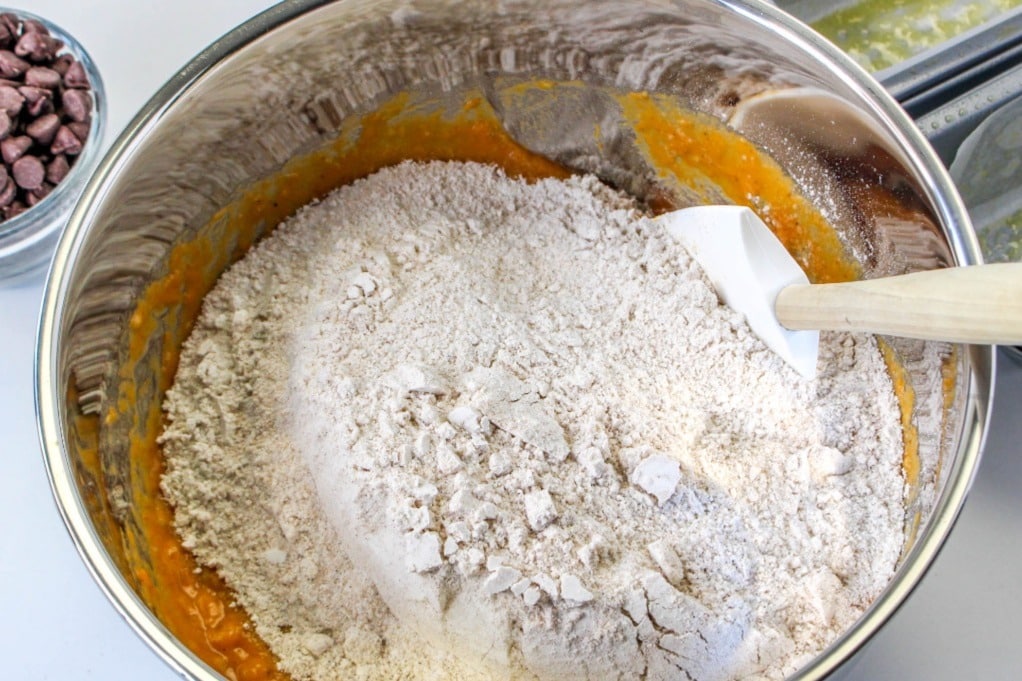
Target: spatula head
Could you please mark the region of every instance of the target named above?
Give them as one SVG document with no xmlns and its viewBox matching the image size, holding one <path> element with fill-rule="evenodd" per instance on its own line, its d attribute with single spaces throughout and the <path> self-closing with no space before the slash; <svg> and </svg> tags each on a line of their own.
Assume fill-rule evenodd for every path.
<svg viewBox="0 0 1022 681">
<path fill-rule="evenodd" d="M 772 232 L 751 209 L 739 206 L 712 205 L 684 209 L 659 216 L 657 220 L 680 242 L 703 269 L 724 303 L 744 316 L 753 332 L 803 376 L 810 379 L 815 377 L 818 355 L 819 331 L 790 331 L 778 322 L 774 308 L 777 295 L 785 286 L 809 283 L 805 273 Z"/>
</svg>

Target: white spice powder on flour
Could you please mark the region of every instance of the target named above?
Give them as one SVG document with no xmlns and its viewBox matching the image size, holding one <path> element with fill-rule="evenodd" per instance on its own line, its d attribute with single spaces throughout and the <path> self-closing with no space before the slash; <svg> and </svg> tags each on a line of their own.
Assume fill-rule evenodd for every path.
<svg viewBox="0 0 1022 681">
<path fill-rule="evenodd" d="M 404 163 L 347 186 L 298 212 L 220 278 L 183 349 L 177 379 L 164 404 L 169 421 L 162 442 L 168 466 L 162 482 L 186 547 L 225 578 L 286 670 L 298 679 L 724 679 L 784 677 L 816 654 L 857 618 L 891 578 L 903 541 L 902 434 L 891 382 L 873 337 L 824 332 L 817 380 L 805 381 L 753 336 L 741 316 L 723 306 L 689 255 L 629 200 L 590 177 L 524 183 L 478 163 Z"/>
</svg>

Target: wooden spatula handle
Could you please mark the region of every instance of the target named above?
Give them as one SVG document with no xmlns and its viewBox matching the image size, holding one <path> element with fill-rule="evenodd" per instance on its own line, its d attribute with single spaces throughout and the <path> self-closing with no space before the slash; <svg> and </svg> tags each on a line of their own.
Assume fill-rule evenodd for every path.
<svg viewBox="0 0 1022 681">
<path fill-rule="evenodd" d="M 1003 263 L 977 266 L 947 268 L 878 279 L 834 284 L 790 286 L 781 290 L 775 302 L 775 312 L 780 323 L 791 330 L 850 330 L 917 338 L 980 344 L 1022 345 L 1022 263 Z"/>
</svg>

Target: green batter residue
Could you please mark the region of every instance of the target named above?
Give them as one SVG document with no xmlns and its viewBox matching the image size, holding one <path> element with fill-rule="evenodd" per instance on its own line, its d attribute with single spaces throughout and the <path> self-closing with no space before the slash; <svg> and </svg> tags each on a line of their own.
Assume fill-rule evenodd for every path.
<svg viewBox="0 0 1022 681">
<path fill-rule="evenodd" d="M 1022 5 L 1022 0 L 866 0 L 830 14 L 812 23 L 814 28 L 847 52 L 867 70 L 878 71 L 893 65 L 992 20 L 1000 13 Z"/>
<path fill-rule="evenodd" d="M 1012 214 L 1003 220 L 977 230 L 985 260 L 989 262 L 1022 262 L 1022 209 Z"/>
</svg>

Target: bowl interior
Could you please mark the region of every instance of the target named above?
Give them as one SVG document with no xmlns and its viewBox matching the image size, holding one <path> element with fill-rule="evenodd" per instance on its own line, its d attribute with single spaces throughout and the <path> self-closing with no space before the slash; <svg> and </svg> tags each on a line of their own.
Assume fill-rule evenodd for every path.
<svg viewBox="0 0 1022 681">
<path fill-rule="evenodd" d="M 664 138 L 687 114 L 756 145 L 784 170 L 822 224 L 797 255 L 807 266 L 845 257 L 850 266 L 831 270 L 831 278 L 865 277 L 979 261 L 970 226 L 948 178 L 909 122 L 866 75 L 808 31 L 765 5 L 706 1 L 557 2 L 511 3 L 496 11 L 490 3 L 392 2 L 285 3 L 223 38 L 159 93 L 115 145 L 75 211 L 51 272 L 40 339 L 38 397 L 44 445 L 58 504 L 88 564 L 117 607 L 170 664 L 199 679 L 217 675 L 189 650 L 161 597 L 170 586 L 154 567 L 163 560 L 147 528 L 158 512 L 160 400 L 173 378 L 177 353 L 206 291 L 227 266 L 294 209 L 336 186 L 406 158 L 462 158 L 499 162 L 511 154 L 534 153 L 569 171 L 594 173 L 659 210 L 702 202 L 746 203 L 761 211 L 780 210 L 781 201 L 745 195 L 736 164 L 700 165 L 674 153 Z M 889 616 L 922 575 L 953 522 L 975 468 L 986 415 L 992 357 L 990 350 L 889 339 L 903 406 L 910 492 L 906 499 L 907 540 L 898 577 L 859 625 L 803 671 L 808 678 L 821 676 L 838 666 Z M 468 124 L 482 137 L 476 146 L 446 135 Z"/>
</svg>

